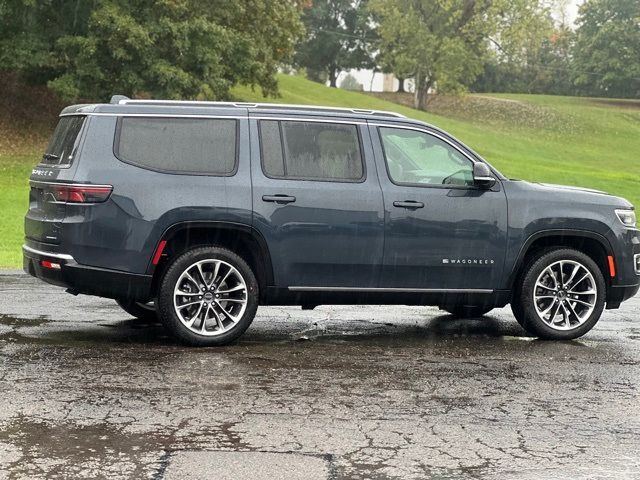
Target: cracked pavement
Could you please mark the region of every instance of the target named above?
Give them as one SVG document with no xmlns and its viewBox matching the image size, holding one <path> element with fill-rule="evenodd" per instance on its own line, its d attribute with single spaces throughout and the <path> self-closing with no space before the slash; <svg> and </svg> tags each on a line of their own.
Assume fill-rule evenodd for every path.
<svg viewBox="0 0 640 480">
<path fill-rule="evenodd" d="M 600 323 L 585 337 L 571 342 L 544 342 L 527 336 L 506 309 L 496 310 L 482 319 L 456 320 L 432 307 L 321 306 L 311 312 L 291 307 L 261 307 L 253 324 L 237 344 L 219 349 L 185 348 L 168 338 L 160 325 L 139 325 L 110 300 L 69 294 L 20 273 L 4 271 L 0 281 L 0 479 L 39 478 L 242 478 L 250 470 L 255 478 L 299 478 L 328 478 L 547 479 L 640 478 L 640 296 L 630 300 L 618 311 L 606 311 Z"/>
</svg>

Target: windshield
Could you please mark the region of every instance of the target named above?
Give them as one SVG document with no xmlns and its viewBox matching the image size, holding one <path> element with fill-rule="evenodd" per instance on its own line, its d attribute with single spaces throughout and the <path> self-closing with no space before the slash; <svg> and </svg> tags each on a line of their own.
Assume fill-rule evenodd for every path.
<svg viewBox="0 0 640 480">
<path fill-rule="evenodd" d="M 42 158 L 41 164 L 48 165 L 71 165 L 79 144 L 80 134 L 85 118 L 84 116 L 67 116 L 60 119 Z"/>
</svg>

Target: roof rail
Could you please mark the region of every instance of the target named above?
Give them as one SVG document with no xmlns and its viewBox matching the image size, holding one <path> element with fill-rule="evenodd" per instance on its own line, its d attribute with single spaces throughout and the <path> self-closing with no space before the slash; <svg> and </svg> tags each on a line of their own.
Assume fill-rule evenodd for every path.
<svg viewBox="0 0 640 480">
<path fill-rule="evenodd" d="M 312 110 L 320 112 L 352 113 L 366 115 L 374 115 L 407 118 L 403 115 L 395 112 L 388 111 L 354 108 L 349 108 L 311 105 L 270 103 L 232 102 L 204 101 L 182 100 L 154 100 L 136 99 L 134 100 L 125 97 L 117 99 L 117 104 L 124 105 L 129 104 L 148 105 L 187 106 L 242 108 L 258 108 L 280 110 Z"/>
</svg>

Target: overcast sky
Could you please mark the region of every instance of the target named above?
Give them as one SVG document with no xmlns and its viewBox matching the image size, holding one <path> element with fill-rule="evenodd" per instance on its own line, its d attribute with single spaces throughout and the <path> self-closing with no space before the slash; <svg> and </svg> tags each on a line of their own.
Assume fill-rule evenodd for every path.
<svg viewBox="0 0 640 480">
<path fill-rule="evenodd" d="M 572 24 L 575 20 L 577 16 L 578 7 L 583 3 L 583 0 L 572 0 L 569 5 L 568 8 L 568 13 L 567 11 L 568 16 L 567 21 Z"/>
</svg>

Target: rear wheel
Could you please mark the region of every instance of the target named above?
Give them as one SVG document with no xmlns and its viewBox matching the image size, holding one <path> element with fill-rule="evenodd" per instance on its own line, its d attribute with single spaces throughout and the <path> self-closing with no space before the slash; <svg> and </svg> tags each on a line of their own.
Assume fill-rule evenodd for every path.
<svg viewBox="0 0 640 480">
<path fill-rule="evenodd" d="M 155 302 L 151 301 L 146 303 L 127 299 L 117 299 L 116 302 L 124 311 L 144 323 L 157 323 L 159 320 L 156 311 Z"/>
<path fill-rule="evenodd" d="M 516 289 L 512 303 L 512 310 L 518 321 L 527 331 L 542 338 L 564 340 L 573 339 L 584 335 L 597 323 L 604 309 L 606 288 L 603 274 L 593 259 L 581 252 L 571 249 L 556 249 L 547 252 L 537 259 L 533 259 L 525 268 L 520 286 Z"/>
<path fill-rule="evenodd" d="M 489 312 L 494 308 L 490 307 L 467 305 L 455 305 L 453 306 L 447 306 L 441 307 L 441 309 L 459 318 L 470 318 L 481 317 Z"/>
<path fill-rule="evenodd" d="M 160 285 L 158 299 L 158 312 L 161 320 L 167 329 L 184 343 L 196 346 L 212 346 L 223 345 L 233 342 L 249 327 L 255 315 L 258 304 L 258 286 L 254 273 L 243 259 L 229 250 L 218 247 L 201 247 L 186 252 L 175 259 L 168 268 Z"/>
</svg>

